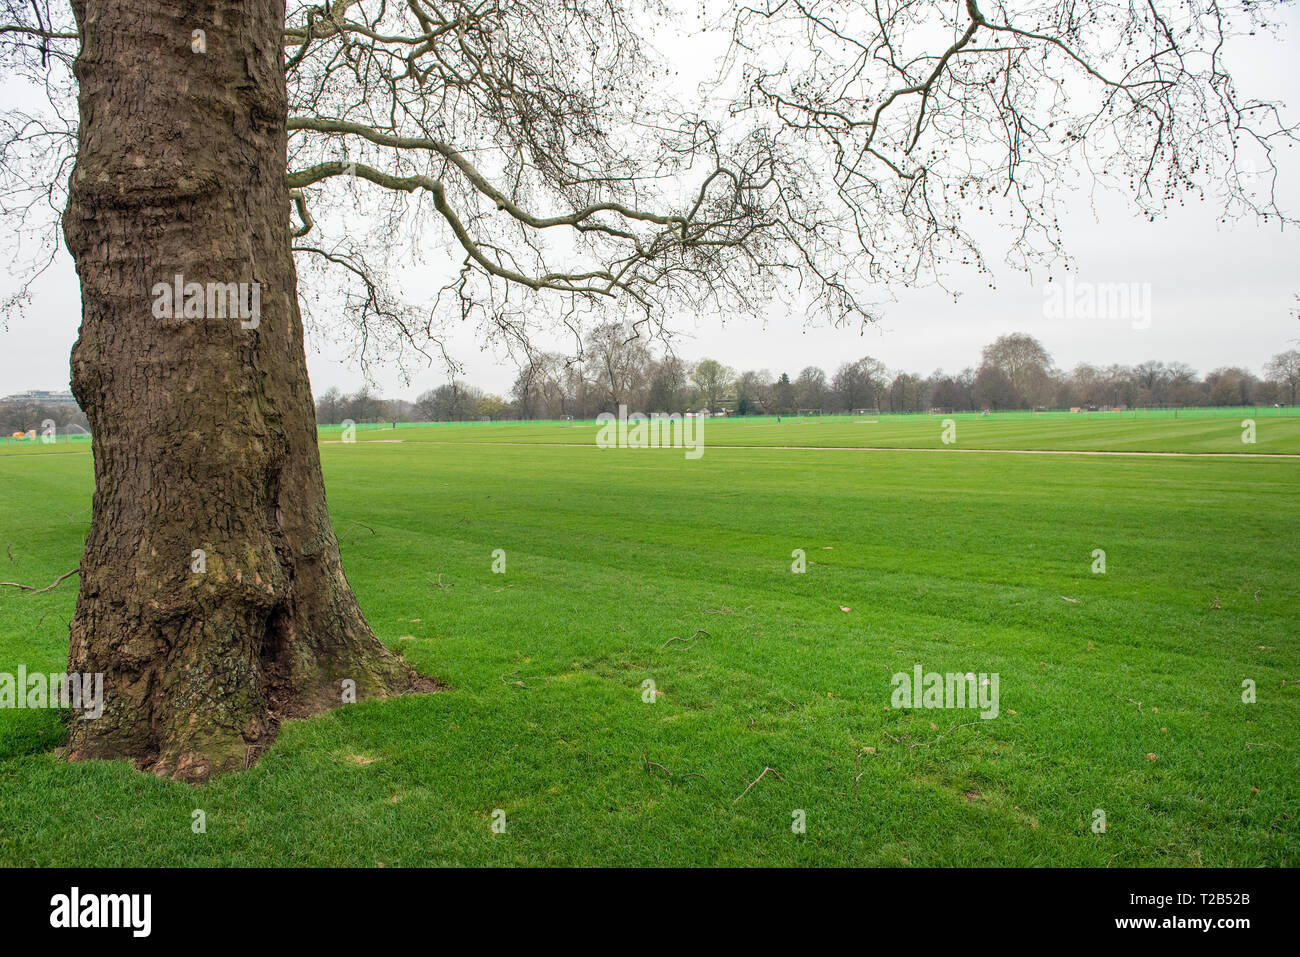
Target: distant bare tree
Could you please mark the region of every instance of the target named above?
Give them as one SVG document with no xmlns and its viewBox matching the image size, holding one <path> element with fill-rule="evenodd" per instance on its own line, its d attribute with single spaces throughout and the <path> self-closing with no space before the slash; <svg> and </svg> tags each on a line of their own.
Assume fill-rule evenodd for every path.
<svg viewBox="0 0 1300 957">
<path fill-rule="evenodd" d="M 974 402 L 971 392 L 973 373 L 967 369 L 968 375 L 948 376 L 937 370 L 930 378 L 930 406 L 945 411 L 967 411 L 974 408 Z"/>
<path fill-rule="evenodd" d="M 927 407 L 928 391 L 925 381 L 915 374 L 900 371 L 889 385 L 887 396 L 889 410 L 893 412 L 915 412 L 922 411 Z"/>
<path fill-rule="evenodd" d="M 681 412 L 686 410 L 689 404 L 689 367 L 681 357 L 674 355 L 667 355 L 653 362 L 648 372 L 649 390 L 647 401 L 647 411 L 670 412 Z"/>
<path fill-rule="evenodd" d="M 772 411 L 778 414 L 788 414 L 794 412 L 796 408 L 796 393 L 795 386 L 787 373 L 783 373 L 772 385 L 772 399 L 773 407 Z"/>
<path fill-rule="evenodd" d="M 1265 373 L 1271 379 L 1279 383 L 1284 389 L 1287 396 L 1287 404 L 1296 405 L 1297 390 L 1300 390 L 1300 350 L 1288 350 L 1274 356 L 1265 367 Z"/>
<path fill-rule="evenodd" d="M 981 408 L 996 411 L 1020 408 L 1026 404 L 1025 400 L 1002 369 L 992 364 L 986 364 L 981 366 L 972 386 L 972 394 L 975 401 Z"/>
<path fill-rule="evenodd" d="M 830 387 L 837 408 L 846 411 L 867 407 L 878 408 L 887 385 L 887 370 L 883 363 L 869 355 L 858 360 L 842 363 L 831 380 Z"/>
<path fill-rule="evenodd" d="M 466 421 L 479 417 L 479 403 L 484 397 L 483 391 L 477 387 L 452 380 L 452 381 L 422 394 L 415 403 L 415 412 L 422 421 Z"/>
<path fill-rule="evenodd" d="M 584 346 L 584 360 L 590 376 L 602 394 L 602 400 L 613 411 L 621 404 L 632 406 L 638 405 L 636 398 L 643 390 L 650 361 L 650 354 L 647 340 L 640 337 L 636 329 L 619 323 L 610 322 L 599 325 L 588 334 Z"/>
<path fill-rule="evenodd" d="M 740 414 L 761 414 L 766 412 L 771 402 L 771 387 L 772 377 L 770 371 L 765 370 L 748 370 L 737 376 L 735 384 L 737 404 L 736 411 Z"/>
<path fill-rule="evenodd" d="M 826 395 L 828 386 L 826 373 L 820 367 L 810 366 L 801 370 L 794 384 L 797 408 L 811 410 L 824 408 L 826 403 Z"/>
<path fill-rule="evenodd" d="M 1031 404 L 1039 404 L 1050 388 L 1048 378 L 1052 365 L 1052 358 L 1039 341 L 1025 333 L 1014 333 L 999 337 L 982 351 L 982 364 L 996 369 L 1004 375 L 1018 394 Z"/>
</svg>

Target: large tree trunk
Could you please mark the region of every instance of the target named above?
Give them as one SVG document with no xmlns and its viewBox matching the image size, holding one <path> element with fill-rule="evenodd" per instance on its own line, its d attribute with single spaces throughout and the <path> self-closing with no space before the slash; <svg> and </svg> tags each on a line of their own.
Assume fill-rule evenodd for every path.
<svg viewBox="0 0 1300 957">
<path fill-rule="evenodd" d="M 80 141 L 63 225 L 80 278 L 84 317 L 71 360 L 73 391 L 91 422 L 95 472 L 93 522 L 83 558 L 80 593 L 71 630 L 70 671 L 104 673 L 105 709 L 99 720 L 73 720 L 67 753 L 71 758 L 127 758 L 164 776 L 193 781 L 250 764 L 284 720 L 340 705 L 350 678 L 359 698 L 434 688 L 377 641 L 345 580 L 324 494 L 290 241 L 286 164 L 286 96 L 281 43 L 285 0 L 195 0 L 177 5 L 130 0 L 74 0 L 83 45 L 75 67 L 80 86 Z M 234 317 L 155 317 L 155 283 L 173 283 L 178 274 L 189 283 L 260 283 L 260 316 Z M 192 31 L 206 31 L 206 52 L 193 51 Z"/>
</svg>

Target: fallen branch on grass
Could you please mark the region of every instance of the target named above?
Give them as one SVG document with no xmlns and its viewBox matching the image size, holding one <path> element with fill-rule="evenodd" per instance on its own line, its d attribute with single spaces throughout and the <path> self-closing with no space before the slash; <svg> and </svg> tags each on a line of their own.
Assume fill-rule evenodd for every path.
<svg viewBox="0 0 1300 957">
<path fill-rule="evenodd" d="M 699 635 L 711 636 L 708 632 L 702 629 L 697 629 L 696 632 L 687 638 L 674 636 L 669 639 L 662 644 L 661 648 L 672 642 L 677 641 L 687 642 L 695 640 Z"/>
<path fill-rule="evenodd" d="M 529 680 L 544 681 L 549 681 L 554 679 L 550 676 L 521 676 L 521 669 L 514 672 L 504 674 L 499 677 L 502 683 L 509 686 L 530 687 L 524 683 Z"/>
<path fill-rule="evenodd" d="M 646 756 L 645 752 L 643 751 L 642 759 L 644 768 L 647 774 L 651 774 L 651 768 L 658 768 L 664 772 L 667 777 L 671 779 L 672 773 L 668 768 L 656 762 L 649 761 Z"/>
<path fill-rule="evenodd" d="M 52 584 L 44 588 L 37 589 L 35 586 L 31 586 L 10 582 L 0 582 L 0 587 L 14 587 L 22 590 L 29 591 L 35 594 L 41 594 L 51 591 L 68 578 L 79 573 L 80 567 L 73 569 L 57 578 Z"/>
<path fill-rule="evenodd" d="M 763 771 L 733 802 L 733 806 L 739 802 L 750 790 L 770 772 L 779 780 L 785 780 L 776 770 L 766 766 Z"/>
<path fill-rule="evenodd" d="M 359 527 L 364 528 L 370 532 L 373 535 L 377 535 L 372 527 L 362 522 L 352 522 L 339 538 L 339 542 L 341 545 L 353 528 Z"/>
<path fill-rule="evenodd" d="M 956 725 L 938 735 L 933 741 L 921 743 L 921 742 L 909 745 L 909 749 L 913 749 L 919 747 L 927 747 L 939 740 L 947 734 L 959 728 L 964 727 L 977 725 L 979 721 Z"/>
<path fill-rule="evenodd" d="M 870 747 L 864 747 L 855 754 L 855 772 L 858 772 L 860 765 L 860 759 L 863 753 L 875 754 L 877 749 Z M 852 792 L 856 795 L 859 781 L 868 771 L 862 771 L 855 774 L 854 782 Z"/>
<path fill-rule="evenodd" d="M 66 629 L 71 629 L 70 621 L 63 619 L 62 616 L 52 611 L 48 611 L 39 617 L 37 624 L 38 628 L 42 626 L 45 619 L 51 616 L 64 623 Z"/>
<path fill-rule="evenodd" d="M 643 749 L 642 759 L 644 768 L 647 774 L 651 774 L 651 768 L 658 768 L 671 780 L 674 774 L 665 766 L 656 762 L 649 761 Z M 679 775 L 684 778 L 689 777 L 695 777 L 706 778 L 702 773 L 694 772 L 689 772 Z"/>
</svg>

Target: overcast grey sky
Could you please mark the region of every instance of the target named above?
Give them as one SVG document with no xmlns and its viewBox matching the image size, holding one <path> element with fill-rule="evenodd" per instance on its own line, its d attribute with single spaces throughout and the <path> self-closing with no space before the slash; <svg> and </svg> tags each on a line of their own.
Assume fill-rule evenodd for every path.
<svg viewBox="0 0 1300 957">
<path fill-rule="evenodd" d="M 1081 362 L 1131 364 L 1150 359 L 1187 362 L 1202 373 L 1223 365 L 1241 365 L 1258 372 L 1269 358 L 1299 341 L 1300 234 L 1250 220 L 1220 224 L 1213 204 L 1190 205 L 1153 224 L 1132 212 L 1119 197 L 1082 195 L 1060 212 L 1067 247 L 1076 259 L 1078 282 L 1150 284 L 1150 324 L 1124 317 L 1108 319 L 1050 318 L 1045 310 L 1043 276 L 1034 287 L 1026 276 L 999 265 L 992 246 L 987 250 L 999 287 L 992 291 L 977 274 L 952 272 L 949 285 L 964 292 L 957 302 L 937 288 L 910 291 L 886 307 L 883 321 L 865 330 L 806 328 L 802 317 L 774 312 L 765 324 L 679 316 L 675 326 L 684 335 L 676 351 L 688 358 L 715 357 L 734 367 L 795 374 L 807 364 L 832 370 L 841 362 L 870 353 L 891 368 L 926 374 L 940 367 L 952 372 L 978 363 L 980 348 L 1001 334 L 1022 330 L 1041 340 L 1061 368 Z M 77 277 L 65 250 L 36 286 L 33 307 L 21 316 L 4 316 L 9 329 L 0 331 L 0 395 L 28 389 L 65 389 L 68 383 L 68 354 L 76 335 L 80 311 Z M 1292 122 L 1300 119 L 1300 76 L 1293 51 L 1300 45 L 1300 12 L 1291 7 L 1282 40 L 1255 39 L 1233 59 L 1242 93 L 1285 100 Z M 469 382 L 505 395 L 517 371 L 504 354 L 482 348 L 468 329 L 448 340 Z M 361 373 L 346 351 L 308 333 L 308 362 L 313 388 L 318 394 L 333 385 L 350 392 L 362 383 Z M 380 393 L 409 399 L 446 381 L 446 371 L 438 364 L 416 372 L 408 385 L 395 368 L 373 368 Z M 1292 149 L 1281 156 L 1278 195 L 1289 213 L 1300 214 L 1300 155 Z M 0 299 L 17 285 L 7 273 L 0 280 Z M 447 277 L 429 275 L 423 285 L 435 290 Z"/>
</svg>

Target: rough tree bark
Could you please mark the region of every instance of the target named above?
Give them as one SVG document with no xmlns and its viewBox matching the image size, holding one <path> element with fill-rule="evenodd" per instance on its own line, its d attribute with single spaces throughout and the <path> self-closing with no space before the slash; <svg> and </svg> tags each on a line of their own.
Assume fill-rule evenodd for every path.
<svg viewBox="0 0 1300 957">
<path fill-rule="evenodd" d="M 65 239 L 79 273 L 84 316 L 71 361 L 73 391 L 92 424 L 95 477 L 93 516 L 71 635 L 70 670 L 105 674 L 103 718 L 73 722 L 66 752 L 70 758 L 127 758 L 165 777 L 194 781 L 247 765 L 284 720 L 338 706 L 349 678 L 360 698 L 434 689 L 376 639 L 348 586 L 326 506 L 290 244 L 286 157 L 286 98 L 281 36 L 285 20 L 284 0 L 188 0 L 183 5 L 126 0 L 73 0 L 83 40 L 75 71 L 80 85 L 80 140 L 64 218 Z M 225 317 L 155 318 L 153 287 L 179 275 L 188 283 L 260 283 L 260 313 L 254 322 Z M 205 32 L 206 52 L 196 52 L 190 43 L 195 29 Z"/>
</svg>

